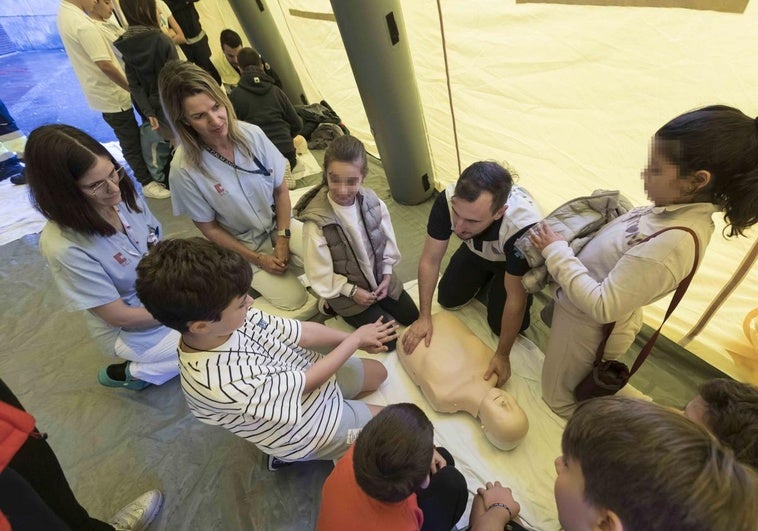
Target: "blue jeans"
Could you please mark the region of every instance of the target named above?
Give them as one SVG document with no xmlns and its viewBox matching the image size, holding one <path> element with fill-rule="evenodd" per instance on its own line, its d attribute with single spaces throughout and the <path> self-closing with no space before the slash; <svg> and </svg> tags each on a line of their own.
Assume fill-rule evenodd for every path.
<svg viewBox="0 0 758 531">
<path fill-rule="evenodd" d="M 143 122 L 140 129 L 142 156 L 153 180 L 168 186 L 168 174 L 170 162 L 172 158 L 171 144 L 161 136 L 161 134 L 151 128 L 149 122 Z"/>
</svg>

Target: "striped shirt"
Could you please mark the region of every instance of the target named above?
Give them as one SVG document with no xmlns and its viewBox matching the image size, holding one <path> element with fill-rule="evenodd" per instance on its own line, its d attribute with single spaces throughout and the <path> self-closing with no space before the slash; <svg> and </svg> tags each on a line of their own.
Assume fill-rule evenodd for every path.
<svg viewBox="0 0 758 531">
<path fill-rule="evenodd" d="M 303 394 L 305 383 L 305 370 L 321 357 L 319 353 L 298 346 L 301 336 L 301 325 L 299 321 L 269 315 L 252 307 L 248 312 L 246 322 L 222 345 L 208 352 L 185 352 L 179 348 L 179 363 L 182 387 L 189 409 L 202 422 L 223 427 L 252 442 L 263 452 L 290 461 L 301 459 L 330 442 L 342 417 L 343 397 L 333 377 L 312 392 Z"/>
</svg>

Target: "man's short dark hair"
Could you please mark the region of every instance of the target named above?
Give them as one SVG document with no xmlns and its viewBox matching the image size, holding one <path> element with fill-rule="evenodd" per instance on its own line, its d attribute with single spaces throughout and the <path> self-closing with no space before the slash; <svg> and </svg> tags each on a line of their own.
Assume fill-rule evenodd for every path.
<svg viewBox="0 0 758 531">
<path fill-rule="evenodd" d="M 402 501 L 420 488 L 429 472 L 433 454 L 433 426 L 422 410 L 414 404 L 408 403 L 389 405 L 379 413 L 363 428 L 355 444 L 353 459 L 354 470 L 357 483 L 366 494 L 380 501 L 391 503 Z"/>
<path fill-rule="evenodd" d="M 249 263 L 239 254 L 202 238 L 196 237 L 187 239 L 170 239 L 157 243 L 140 262 L 137 267 L 136 291 L 140 300 L 153 317 L 166 326 L 184 333 L 188 331 L 188 323 L 195 321 L 218 321 L 223 311 L 236 298 L 243 296 L 248 292 L 252 278 L 252 271 Z"/>
<path fill-rule="evenodd" d="M 233 49 L 242 46 L 242 40 L 239 34 L 233 30 L 229 29 L 223 29 L 220 34 L 220 43 L 222 47 L 225 45 Z"/>
<path fill-rule="evenodd" d="M 480 161 L 472 164 L 463 171 L 456 184 L 454 195 L 468 202 L 475 202 L 484 191 L 492 194 L 492 213 L 497 212 L 506 202 L 513 184 L 513 178 L 510 172 L 499 163 L 492 161 Z"/>
<path fill-rule="evenodd" d="M 707 529 L 752 530 L 758 516 L 755 500 L 758 478 L 755 471 L 737 461 L 731 451 L 725 448 L 699 424 L 691 421 L 681 414 L 648 401 L 613 396 L 593 399 L 580 404 L 568 422 L 562 438 L 563 457 L 578 461 L 584 477 L 584 500 L 595 508 L 611 510 L 619 517 L 625 529 L 664 531 L 679 529 Z"/>
<path fill-rule="evenodd" d="M 707 428 L 724 444 L 732 449 L 738 459 L 758 470 L 758 387 L 724 378 L 708 380 L 698 388 L 698 393 L 705 403 L 707 407 L 703 420 Z"/>
<path fill-rule="evenodd" d="M 262 66 L 261 56 L 256 50 L 250 47 L 245 47 L 240 50 L 238 54 L 237 59 L 238 65 L 241 70 L 245 70 L 247 67 L 251 67 Z"/>
</svg>

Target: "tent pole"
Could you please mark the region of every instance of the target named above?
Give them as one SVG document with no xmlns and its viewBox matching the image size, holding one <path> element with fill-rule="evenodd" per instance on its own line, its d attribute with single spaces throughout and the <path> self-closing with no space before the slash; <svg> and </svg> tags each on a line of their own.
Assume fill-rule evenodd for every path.
<svg viewBox="0 0 758 531">
<path fill-rule="evenodd" d="M 433 194 L 433 174 L 422 109 L 400 4 L 399 0 L 373 0 L 366 2 L 351 0 L 331 0 L 332 8 L 383 165 L 393 198 L 401 204 L 419 204 Z"/>
</svg>

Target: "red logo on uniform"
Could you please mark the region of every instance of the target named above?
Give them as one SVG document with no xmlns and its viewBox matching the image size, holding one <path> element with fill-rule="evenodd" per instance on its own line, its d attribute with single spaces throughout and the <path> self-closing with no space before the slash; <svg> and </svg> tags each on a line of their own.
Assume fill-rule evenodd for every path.
<svg viewBox="0 0 758 531">
<path fill-rule="evenodd" d="M 112 257 L 121 265 L 126 265 L 128 261 L 120 252 L 116 254 Z"/>
<path fill-rule="evenodd" d="M 216 183 L 214 186 L 215 189 L 219 195 L 224 195 L 225 193 L 226 192 L 221 183 Z"/>
</svg>

